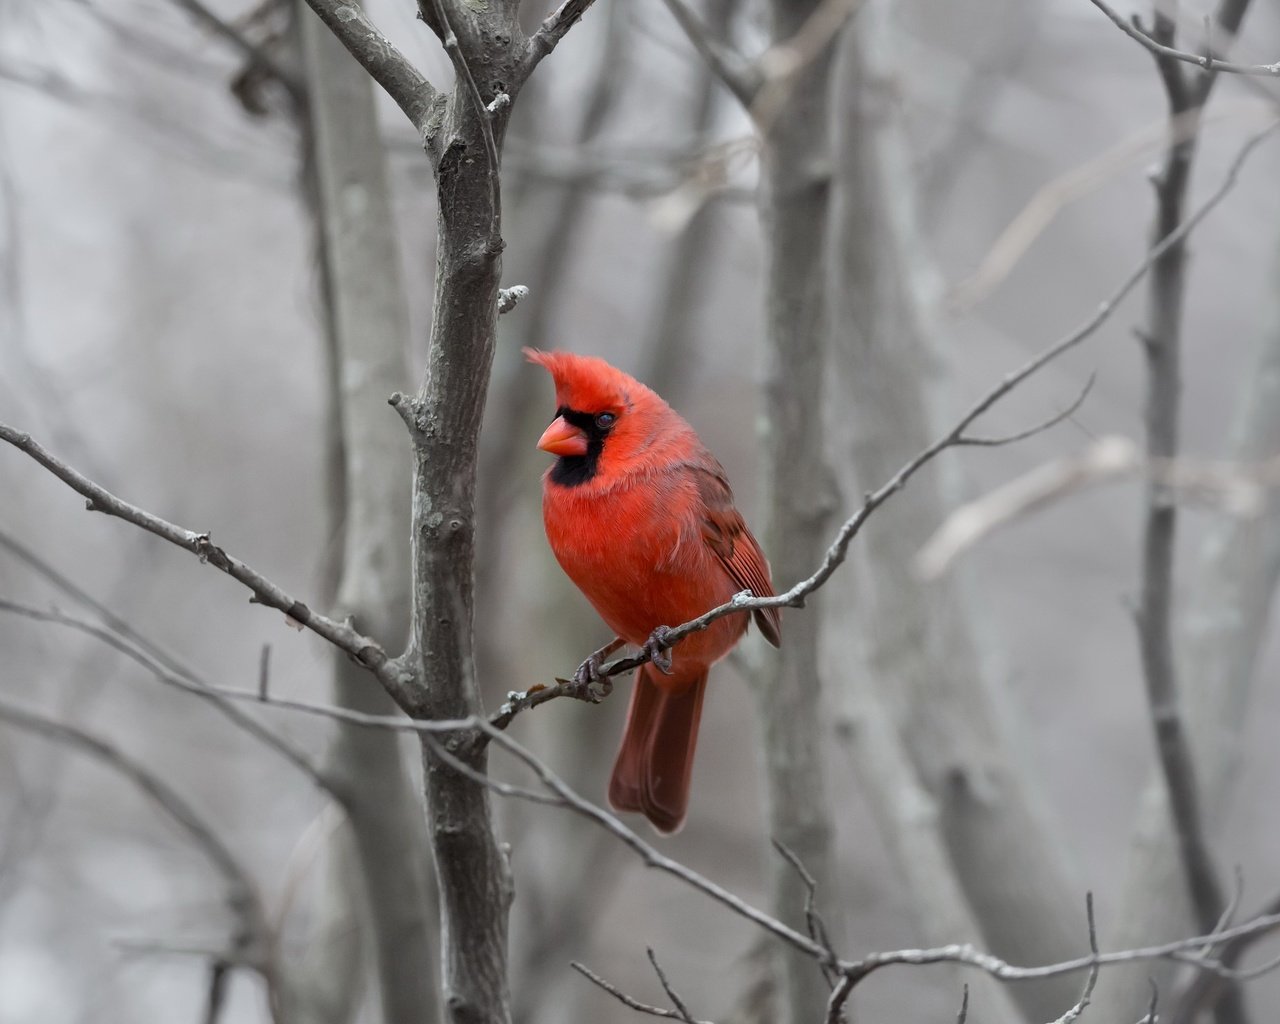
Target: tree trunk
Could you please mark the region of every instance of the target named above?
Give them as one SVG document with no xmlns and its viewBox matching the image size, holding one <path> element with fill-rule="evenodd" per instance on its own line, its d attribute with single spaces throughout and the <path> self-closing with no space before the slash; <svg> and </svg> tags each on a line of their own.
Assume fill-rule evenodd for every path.
<svg viewBox="0 0 1280 1024">
<path fill-rule="evenodd" d="M 484 126 L 487 121 L 495 149 L 500 147 L 509 105 L 490 116 L 478 108 L 468 81 L 458 76 L 432 146 L 437 150 L 438 242 L 431 338 L 425 379 L 406 416 L 412 422 L 415 456 L 412 538 L 413 589 L 412 638 L 406 661 L 422 689 L 411 713 L 424 719 L 457 719 L 482 713 L 473 643 L 476 466 L 478 439 L 494 352 L 501 256 L 498 168 L 491 165 Z M 440 758 L 424 735 L 423 756 L 429 827 L 440 893 L 444 1004 L 451 1024 L 510 1024 L 506 930 L 513 887 L 506 858 L 495 837 L 489 791 Z M 520 81 L 516 66 L 525 40 L 515 20 L 517 4 L 505 1 L 474 15 L 451 5 L 451 30 L 457 33 L 467 72 L 486 106 L 494 101 L 500 83 L 513 101 Z M 478 773 L 487 771 L 486 749 L 478 733 L 463 730 L 442 741 L 449 754 Z"/>
</svg>

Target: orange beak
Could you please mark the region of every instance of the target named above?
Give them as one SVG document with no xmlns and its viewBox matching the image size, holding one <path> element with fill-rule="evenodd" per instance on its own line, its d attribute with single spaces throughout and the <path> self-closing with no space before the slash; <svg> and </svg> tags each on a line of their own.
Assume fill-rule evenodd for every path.
<svg viewBox="0 0 1280 1024">
<path fill-rule="evenodd" d="M 537 448 L 552 454 L 562 456 L 584 456 L 588 449 L 588 440 L 584 431 L 566 421 L 563 416 L 558 416 L 548 427 L 541 436 L 537 444 Z"/>
</svg>

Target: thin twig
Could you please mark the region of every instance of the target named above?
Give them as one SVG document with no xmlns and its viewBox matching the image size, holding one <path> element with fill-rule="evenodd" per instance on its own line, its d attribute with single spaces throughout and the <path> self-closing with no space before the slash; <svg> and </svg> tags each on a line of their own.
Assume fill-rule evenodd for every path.
<svg viewBox="0 0 1280 1024">
<path fill-rule="evenodd" d="M 571 961 L 570 966 L 588 980 L 629 1008 L 649 1015 L 662 1018 L 689 1021 L 688 1017 L 681 1017 L 677 1012 L 641 1002 L 623 992 L 610 982 L 595 973 L 578 961 Z M 714 1024 L 709 1021 L 694 1021 L 693 1024 Z"/>
<path fill-rule="evenodd" d="M 800 878 L 806 890 L 804 911 L 807 929 L 811 938 L 822 945 L 829 955 L 831 961 L 835 963 L 838 957 L 823 920 L 816 908 L 817 881 L 804 865 L 797 854 L 774 837 L 771 841 L 775 849 L 791 866 Z M 821 964 L 822 973 L 829 986 L 833 985 L 834 977 L 827 965 Z"/>
<path fill-rule="evenodd" d="M 664 990 L 677 1012 L 679 1019 L 687 1024 L 697 1024 L 684 1002 L 672 986 L 658 960 L 652 947 L 646 947 L 647 956 Z"/>
<path fill-rule="evenodd" d="M 1158 989 L 1154 981 L 1149 980 L 1151 992 L 1147 1013 L 1137 1024 L 1157 1024 Z"/>
<path fill-rule="evenodd" d="M 988 437 L 968 435 L 957 442 L 957 446 L 972 447 L 1000 447 L 1025 440 L 1044 432 L 1072 417 L 1081 407 L 1091 391 L 1096 380 L 1096 373 L 1090 373 L 1085 385 L 1069 405 L 1051 416 L 1032 426 L 1013 434 Z"/>
<path fill-rule="evenodd" d="M 1100 967 L 1096 961 L 1090 968 L 1082 995 L 1079 1001 L 1052 1024 L 1075 1024 L 1089 1004 L 1098 978 Z M 1087 893 L 1086 898 L 1086 907 L 1090 950 L 1095 957 L 1099 956 L 1099 951 L 1092 893 Z"/>
</svg>

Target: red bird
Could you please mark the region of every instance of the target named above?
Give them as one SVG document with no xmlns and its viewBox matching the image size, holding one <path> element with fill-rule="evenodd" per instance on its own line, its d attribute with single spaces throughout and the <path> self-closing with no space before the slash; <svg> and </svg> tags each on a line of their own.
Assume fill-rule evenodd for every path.
<svg viewBox="0 0 1280 1024">
<path fill-rule="evenodd" d="M 626 643 L 643 646 L 659 627 L 680 625 L 725 602 L 746 588 L 757 596 L 773 595 L 768 562 L 737 509 L 724 470 L 686 421 L 652 390 L 599 358 L 524 349 L 526 357 L 552 373 L 558 409 L 537 447 L 559 457 L 542 479 L 545 534 L 560 565 L 620 639 L 597 655 Z M 699 718 L 710 667 L 730 651 L 748 627 L 746 616 L 732 614 L 679 642 L 665 667 L 663 657 L 639 667 L 608 795 L 614 809 L 641 812 L 663 833 L 676 832 L 686 817 Z M 778 608 L 755 610 L 754 618 L 765 638 L 776 647 L 781 639 Z"/>
</svg>

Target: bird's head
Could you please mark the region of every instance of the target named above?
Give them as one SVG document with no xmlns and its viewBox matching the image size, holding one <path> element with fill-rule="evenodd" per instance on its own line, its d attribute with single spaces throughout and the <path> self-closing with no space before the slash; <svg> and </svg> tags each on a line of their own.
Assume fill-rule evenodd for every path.
<svg viewBox="0 0 1280 1024">
<path fill-rule="evenodd" d="M 525 347 L 523 351 L 529 361 L 545 367 L 553 378 L 557 405 L 556 416 L 538 441 L 538 448 L 560 457 L 549 475 L 553 482 L 568 486 L 582 484 L 623 467 L 636 467 L 664 433 L 686 425 L 653 390 L 599 358 L 558 351 L 546 352 Z"/>
</svg>

